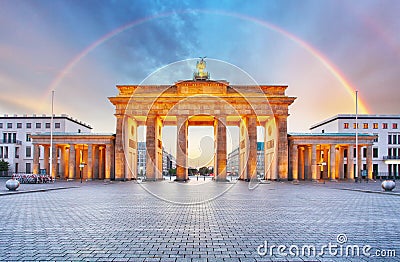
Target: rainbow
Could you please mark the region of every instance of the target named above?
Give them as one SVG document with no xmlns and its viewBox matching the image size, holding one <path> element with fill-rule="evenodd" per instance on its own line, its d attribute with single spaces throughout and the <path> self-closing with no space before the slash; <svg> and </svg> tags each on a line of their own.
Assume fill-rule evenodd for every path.
<svg viewBox="0 0 400 262">
<path fill-rule="evenodd" d="M 54 79 L 49 86 L 46 94 L 52 90 L 55 90 L 67 73 L 71 71 L 75 65 L 76 65 L 87 55 L 97 47 L 112 38 L 123 32 L 136 26 L 155 19 L 164 18 L 176 14 L 195 13 L 193 12 L 222 15 L 233 17 L 247 21 L 253 22 L 261 26 L 281 34 L 300 46 L 308 52 L 322 64 L 341 84 L 346 90 L 348 94 L 352 96 L 355 101 L 355 93 L 356 89 L 338 68 L 326 57 L 317 49 L 297 36 L 275 25 L 260 19 L 236 13 L 211 10 L 193 9 L 191 10 L 187 10 L 176 12 L 170 12 L 148 17 L 133 21 L 118 28 L 106 34 L 84 49 L 67 64 Z M 358 103 L 360 112 L 366 114 L 370 112 L 367 107 L 365 102 L 359 99 Z"/>
</svg>

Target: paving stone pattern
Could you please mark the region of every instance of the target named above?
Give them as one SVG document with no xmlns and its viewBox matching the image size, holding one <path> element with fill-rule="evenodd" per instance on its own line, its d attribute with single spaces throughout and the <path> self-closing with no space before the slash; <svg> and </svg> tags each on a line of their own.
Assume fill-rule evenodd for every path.
<svg viewBox="0 0 400 262">
<path fill-rule="evenodd" d="M 0 196 L 0 261 L 26 260 L 81 261 L 376 261 L 400 261 L 400 196 L 338 189 L 335 183 L 326 184 L 302 183 L 298 185 L 274 182 L 259 185 L 251 191 L 247 182 L 229 183 L 201 182 L 177 183 L 165 181 L 144 183 L 128 182 L 116 182 L 112 183 L 92 182 L 83 183 L 79 188 Z M 337 244 L 337 234 L 345 234 L 348 241 L 342 245 L 371 245 L 373 254 L 377 250 L 395 250 L 397 256 L 388 258 L 357 256 L 344 256 L 332 255 L 327 251 L 321 256 L 280 256 L 276 250 L 273 254 L 259 255 L 256 249 L 266 241 L 269 245 L 302 246 L 313 245 L 319 248 L 330 243 Z M 351 183 L 340 187 L 349 188 L 359 186 Z M 377 184 L 368 187 L 380 188 Z"/>
</svg>

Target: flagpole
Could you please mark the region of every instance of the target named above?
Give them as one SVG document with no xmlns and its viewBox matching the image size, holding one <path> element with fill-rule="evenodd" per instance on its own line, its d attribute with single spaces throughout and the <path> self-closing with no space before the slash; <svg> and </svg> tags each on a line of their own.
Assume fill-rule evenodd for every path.
<svg viewBox="0 0 400 262">
<path fill-rule="evenodd" d="M 50 177 L 53 178 L 52 170 L 53 158 L 53 124 L 54 106 L 54 93 L 55 91 L 53 89 L 51 96 L 51 110 L 50 127 Z M 54 176 L 54 180 L 55 182 L 55 178 Z"/>
<path fill-rule="evenodd" d="M 356 89 L 355 93 L 356 103 L 356 114 L 355 118 L 356 128 L 356 179 L 359 180 L 358 160 L 358 92 Z"/>
</svg>

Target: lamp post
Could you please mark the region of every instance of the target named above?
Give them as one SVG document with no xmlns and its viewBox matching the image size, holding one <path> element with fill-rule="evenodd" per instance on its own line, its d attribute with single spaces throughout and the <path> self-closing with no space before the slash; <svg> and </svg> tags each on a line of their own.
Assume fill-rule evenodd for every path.
<svg viewBox="0 0 400 262">
<path fill-rule="evenodd" d="M 51 99 L 51 110 L 50 127 L 50 169 L 50 177 L 53 178 L 52 170 L 53 160 L 53 131 L 54 107 L 54 91 L 55 93 L 54 89 L 52 92 Z M 55 178 L 56 174 L 54 174 L 54 180 L 55 182 Z"/>
<path fill-rule="evenodd" d="M 356 108 L 355 124 L 356 132 L 356 183 L 359 179 L 358 162 L 358 92 L 356 89 L 355 93 L 355 97 L 356 101 L 355 100 Z M 361 180 L 360 181 L 361 183 Z"/>
<path fill-rule="evenodd" d="M 83 162 L 81 162 L 79 166 L 80 168 L 80 183 L 82 183 L 82 174 L 83 168 L 84 168 L 86 164 Z"/>
</svg>

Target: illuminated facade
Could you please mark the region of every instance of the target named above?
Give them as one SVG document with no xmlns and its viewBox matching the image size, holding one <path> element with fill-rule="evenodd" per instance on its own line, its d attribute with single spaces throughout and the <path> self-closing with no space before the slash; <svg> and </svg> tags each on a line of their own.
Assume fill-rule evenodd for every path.
<svg viewBox="0 0 400 262">
<path fill-rule="evenodd" d="M 34 154 L 34 147 L 31 140 L 31 135 L 46 132 L 50 132 L 51 118 L 49 115 L 8 115 L 6 114 L 0 117 L 0 159 L 3 159 L 10 164 L 10 172 L 17 173 L 32 173 L 34 164 L 33 158 Z M 91 127 L 84 123 L 65 114 L 53 116 L 53 132 L 67 132 L 86 133 L 91 132 Z M 45 160 L 49 153 L 49 147 L 45 146 L 41 146 L 38 153 L 39 157 L 39 162 L 38 164 L 40 169 L 46 169 L 46 172 L 49 173 L 49 163 Z"/>
<path fill-rule="evenodd" d="M 372 149 L 373 153 L 373 157 L 372 161 L 373 167 L 373 172 L 375 177 L 384 176 L 399 176 L 400 170 L 400 115 L 386 115 L 362 114 L 358 116 L 358 133 L 363 134 L 375 134 L 377 137 L 374 141 Z M 318 133 L 334 132 L 343 133 L 356 133 L 356 116 L 353 114 L 339 114 L 314 125 L 309 129 L 313 132 Z M 363 171 L 367 169 L 367 149 L 365 146 L 361 148 L 361 163 Z"/>
<path fill-rule="evenodd" d="M 187 141 L 188 125 L 214 126 L 215 143 L 214 170 L 216 170 L 216 180 L 226 181 L 226 173 L 227 156 L 226 147 L 226 126 L 240 126 L 239 169 L 240 178 L 244 180 L 256 179 L 257 149 L 257 126 L 262 126 L 266 129 L 265 142 L 264 161 L 270 163 L 271 168 L 265 171 L 265 179 L 278 179 L 278 173 L 281 179 L 288 179 L 288 166 L 287 127 L 288 107 L 296 99 L 285 95 L 286 86 L 233 86 L 225 81 L 216 81 L 205 79 L 199 79 L 180 81 L 172 85 L 154 86 L 118 85 L 118 96 L 109 98 L 116 109 L 115 115 L 117 119 L 115 163 L 115 179 L 119 180 L 123 179 L 125 174 L 128 179 L 136 179 L 138 175 L 136 166 L 138 153 L 137 138 L 137 126 L 146 125 L 146 177 L 150 180 L 157 180 L 162 179 L 162 127 L 166 125 L 177 125 L 177 154 L 176 158 L 177 172 L 177 180 L 184 181 L 188 179 Z"/>
</svg>

